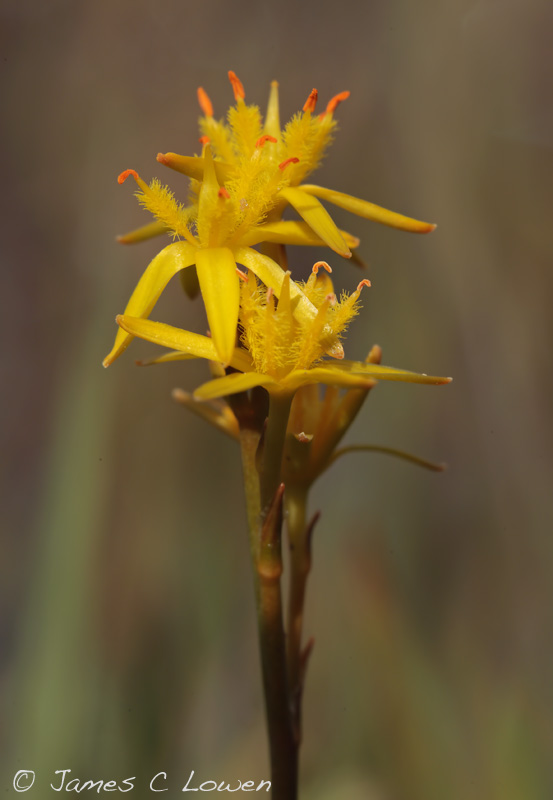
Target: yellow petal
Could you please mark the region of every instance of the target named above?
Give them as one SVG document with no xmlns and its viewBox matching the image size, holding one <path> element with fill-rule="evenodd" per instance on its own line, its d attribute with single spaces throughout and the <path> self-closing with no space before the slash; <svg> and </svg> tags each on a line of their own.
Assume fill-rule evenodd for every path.
<svg viewBox="0 0 553 800">
<path fill-rule="evenodd" d="M 218 361 L 218 354 L 212 338 L 184 330 L 167 324 L 120 314 L 116 319 L 122 329 L 133 335 L 162 346 L 170 348 L 175 351 L 179 351 L 182 357 L 197 358 L 203 358 L 213 361 Z M 244 349 L 235 348 L 230 362 L 233 367 L 242 371 L 251 369 L 251 359 Z M 169 353 L 152 363 L 161 363 L 161 361 L 177 360 L 175 353 Z"/>
<path fill-rule="evenodd" d="M 203 358 L 211 360 L 217 360 L 217 353 L 213 342 L 211 338 L 162 323 L 146 319 L 142 319 L 126 315 L 120 315 L 115 319 L 122 329 L 133 335 L 162 346 L 170 348 L 195 358 Z"/>
<path fill-rule="evenodd" d="M 148 366 L 174 362 L 174 361 L 191 360 L 197 358 L 197 356 L 175 350 L 173 350 L 154 358 L 136 360 L 135 362 L 137 366 Z"/>
<path fill-rule="evenodd" d="M 444 377 L 430 376 L 424 373 L 420 374 L 415 372 L 368 363 L 346 361 L 339 364 L 333 364 L 332 369 L 347 372 L 351 374 L 371 376 L 378 380 L 387 380 L 438 385 L 446 384 L 452 381 L 452 377 Z"/>
<path fill-rule="evenodd" d="M 239 247 L 234 250 L 234 255 L 237 262 L 249 269 L 268 287 L 273 289 L 278 298 L 280 295 L 285 273 L 279 265 L 271 259 L 250 248 Z M 290 280 L 290 295 L 296 319 L 306 322 L 313 320 L 317 314 L 317 309 L 308 299 L 294 282 Z"/>
<path fill-rule="evenodd" d="M 416 233 L 429 233 L 435 229 L 436 225 L 416 220 L 347 194 L 314 185 L 302 185 L 300 190 L 312 196 L 318 197 L 364 218 L 395 228 Z"/>
<path fill-rule="evenodd" d="M 369 389 L 376 383 L 371 377 L 359 375 L 340 370 L 336 370 L 331 367 L 316 367 L 311 369 L 297 370 L 292 371 L 280 384 L 287 389 L 296 389 L 303 385 L 317 383 L 326 384 L 334 386 L 363 388 Z"/>
<path fill-rule="evenodd" d="M 227 366 L 230 362 L 235 348 L 240 296 L 239 279 L 236 270 L 236 263 L 231 250 L 227 248 L 208 248 L 197 251 L 196 260 L 197 273 L 208 320 L 214 344 L 221 362 Z"/>
<path fill-rule="evenodd" d="M 158 162 L 195 180 L 202 181 L 204 176 L 204 158 L 184 156 L 173 153 L 160 154 L 157 155 Z M 219 184 L 223 184 L 233 176 L 234 172 L 233 168 L 229 165 L 220 161 L 214 161 L 214 165 L 217 178 Z"/>
<path fill-rule="evenodd" d="M 250 246 L 264 242 L 268 242 L 291 245 L 324 246 L 325 242 L 320 238 L 306 222 L 287 220 L 271 223 L 262 224 L 253 228 L 240 238 L 240 244 Z M 349 248 L 355 248 L 359 246 L 359 239 L 344 231 L 339 231 Z"/>
<path fill-rule="evenodd" d="M 207 400 L 247 391 L 257 386 L 263 386 L 267 388 L 280 386 L 273 378 L 259 373 L 249 372 L 244 374 L 236 373 L 217 378 L 204 384 L 194 391 L 194 397 L 198 399 Z"/>
<path fill-rule="evenodd" d="M 184 242 L 176 242 L 163 249 L 150 263 L 140 279 L 125 309 L 125 314 L 129 316 L 144 318 L 148 316 L 166 286 L 174 275 L 181 270 L 192 265 L 195 261 L 196 249 Z M 117 334 L 113 348 L 103 362 L 104 367 L 109 366 L 128 346 L 132 340 L 133 336 L 120 329 Z"/>
<path fill-rule="evenodd" d="M 297 188 L 287 187 L 278 192 L 280 196 L 290 203 L 305 221 L 322 240 L 337 253 L 345 257 L 351 257 L 351 252 L 339 230 L 325 208 L 316 198 Z"/>
<path fill-rule="evenodd" d="M 131 231 L 126 234 L 117 236 L 117 241 L 123 244 L 135 244 L 155 237 L 168 231 L 169 229 L 165 224 L 156 220 L 152 222 Z"/>
</svg>

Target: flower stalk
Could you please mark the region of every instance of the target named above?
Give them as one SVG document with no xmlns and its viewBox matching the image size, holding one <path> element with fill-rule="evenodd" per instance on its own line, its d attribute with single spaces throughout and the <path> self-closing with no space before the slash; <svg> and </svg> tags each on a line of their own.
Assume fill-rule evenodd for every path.
<svg viewBox="0 0 553 800">
<path fill-rule="evenodd" d="M 350 92 L 340 92 L 316 115 L 318 92 L 313 88 L 301 110 L 281 129 L 277 82 L 272 83 L 265 122 L 256 106 L 245 104 L 245 88 L 233 71 L 228 73 L 235 99 L 225 122 L 215 120 L 213 104 L 203 88 L 198 89 L 202 155 L 157 154 L 157 162 L 190 179 L 189 204 L 179 204 L 171 190 L 155 178 L 149 185 L 129 168 L 118 177 L 121 184 L 131 176 L 137 184 L 139 205 L 153 214 L 154 221 L 118 238 L 123 244 L 133 244 L 168 233 L 178 240 L 166 245 L 149 264 L 117 321 L 119 329 L 103 366 L 114 363 L 136 336 L 169 349 L 163 355 L 139 363 L 144 366 L 198 358 L 209 360 L 212 378 L 190 394 L 175 388 L 174 400 L 240 443 L 269 744 L 273 800 L 296 800 L 298 795 L 298 755 L 301 738 L 301 704 L 307 664 L 314 640 L 303 643 L 303 622 L 307 582 L 311 567 L 312 537 L 318 514 L 308 523 L 307 500 L 312 483 L 343 454 L 362 451 L 392 454 L 433 470 L 441 467 L 391 447 L 353 444 L 337 449 L 372 388 L 381 380 L 440 385 L 451 380 L 381 365 L 381 349 L 375 345 L 364 362 L 345 360 L 342 339 L 351 320 L 359 313 L 361 290 L 371 282 L 363 278 L 352 293 L 335 293 L 328 263 L 318 260 L 306 282 L 295 282 L 288 267 L 285 245 L 326 246 L 340 256 L 363 264 L 355 252 L 360 239 L 338 228 L 321 200 L 378 223 L 413 233 L 430 233 L 436 226 L 382 208 L 364 200 L 304 181 L 322 161 L 337 129 L 334 113 Z M 207 336 L 148 319 L 167 284 L 178 275 L 189 298 L 201 294 L 210 331 Z M 287 528 L 290 572 L 285 632 L 282 590 L 283 517 Z M 300 219 L 281 219 L 288 206 Z"/>
</svg>

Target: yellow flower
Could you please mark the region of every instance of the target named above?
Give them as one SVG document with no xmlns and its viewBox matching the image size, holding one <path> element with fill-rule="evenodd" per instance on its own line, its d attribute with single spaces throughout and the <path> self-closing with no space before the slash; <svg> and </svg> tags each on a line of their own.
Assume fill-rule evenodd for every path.
<svg viewBox="0 0 553 800">
<path fill-rule="evenodd" d="M 204 147 L 204 175 L 199 189 L 195 236 L 189 227 L 190 211 L 179 205 L 170 191 L 154 180 L 149 187 L 134 170 L 127 170 L 118 177 L 121 184 L 132 174 L 139 187 L 138 201 L 183 240 L 167 246 L 154 258 L 142 276 L 127 305 L 124 315 L 147 318 L 163 290 L 174 275 L 186 268 L 195 266 L 218 359 L 226 366 L 230 363 L 236 340 L 240 295 L 237 262 L 255 272 L 263 283 L 279 295 L 284 277 L 283 269 L 271 259 L 244 245 L 240 235 L 231 236 L 235 212 L 226 189 L 219 185 L 210 147 Z M 295 302 L 295 313 L 306 320 L 314 318 L 316 311 L 294 283 L 289 289 Z M 118 333 L 113 348 L 103 363 L 108 367 L 126 348 L 134 337 L 121 329 Z"/>
<path fill-rule="evenodd" d="M 280 299 L 276 304 L 273 291 L 260 286 L 252 273 L 242 276 L 240 320 L 243 347 L 235 347 L 229 363 L 235 371 L 212 380 L 198 388 L 194 394 L 196 399 L 211 400 L 246 391 L 261 385 L 273 396 L 293 396 L 299 387 L 315 384 L 368 389 L 379 379 L 438 384 L 449 382 L 450 378 L 439 378 L 364 362 L 323 360 L 329 345 L 342 335 L 350 320 L 357 314 L 359 294 L 368 281 L 362 281 L 351 295 L 344 294 L 338 300 L 328 275 L 318 272 L 322 265 L 328 272 L 331 268 L 324 262 L 317 262 L 307 283 L 300 285 L 303 294 L 317 310 L 315 319 L 298 318 L 294 312 L 296 303 L 290 292 L 291 282 L 289 272 L 285 274 Z M 204 358 L 214 361 L 219 360 L 213 340 L 165 324 L 123 315 L 116 319 L 125 332 L 173 349 L 170 353 L 149 363 L 155 363 L 182 358 Z"/>
<path fill-rule="evenodd" d="M 306 177 L 318 167 L 332 141 L 336 126 L 334 112 L 340 103 L 349 97 L 349 91 L 342 92 L 331 99 L 322 114 L 314 114 L 319 93 L 314 88 L 303 107 L 281 131 L 279 111 L 278 82 L 272 82 L 267 112 L 264 124 L 257 105 L 246 105 L 244 88 L 235 74 L 229 71 L 229 78 L 233 87 L 236 105 L 228 110 L 228 123 L 215 120 L 212 104 L 202 87 L 198 91 L 198 99 L 204 115 L 200 120 L 203 142 L 211 142 L 218 177 L 229 193 L 229 228 L 233 230 L 232 237 L 240 237 L 251 246 L 260 243 L 317 245 L 326 244 L 343 257 L 349 257 L 360 240 L 338 229 L 319 199 L 323 199 L 363 217 L 394 227 L 418 233 L 427 233 L 435 229 L 435 225 L 415 220 L 346 194 L 314 185 L 302 183 Z M 174 153 L 158 154 L 159 162 L 196 180 L 202 180 L 204 169 L 203 158 L 181 156 Z M 279 218 L 288 203 L 296 210 L 303 221 L 283 221 Z M 130 241 L 145 229 L 123 237 L 123 241 Z M 193 202 L 189 213 L 195 214 Z"/>
<path fill-rule="evenodd" d="M 229 75 L 237 104 L 229 110 L 228 124 L 214 120 L 211 102 L 202 88 L 197 92 L 204 115 L 201 121 L 203 151 L 201 157 L 184 157 L 171 153 L 158 155 L 158 161 L 192 178 L 191 204 L 185 207 L 177 202 L 172 192 L 155 179 L 148 185 L 131 169 L 118 176 L 121 184 L 131 174 L 139 186 L 139 202 L 156 217 L 157 221 L 119 238 L 125 243 L 137 242 L 167 231 L 182 240 L 167 246 L 153 259 L 138 284 L 125 310 L 125 316 L 147 318 L 164 288 L 175 274 L 195 265 L 218 360 L 229 365 L 235 342 L 239 300 L 239 291 L 236 262 L 248 268 L 279 298 L 284 276 L 282 268 L 267 253 L 284 263 L 283 244 L 327 245 L 347 258 L 359 240 L 337 227 L 318 199 L 322 198 L 362 216 L 396 227 L 418 232 L 428 232 L 436 226 L 416 221 L 345 194 L 300 182 L 321 162 L 335 130 L 334 110 L 350 93 L 344 92 L 332 99 L 322 114 L 314 115 L 318 92 L 313 89 L 302 110 L 280 131 L 277 83 L 273 82 L 264 126 L 258 107 L 245 105 L 243 86 L 232 71 Z M 290 283 L 290 295 L 295 304 L 295 315 L 306 323 L 316 317 L 316 309 L 301 293 L 296 284 Z M 120 330 L 111 351 L 105 359 L 104 366 L 111 364 L 132 341 L 133 335 Z M 279 218 L 288 203 L 302 216 L 302 221 L 284 221 Z M 267 249 L 265 255 L 251 248 L 260 243 Z M 331 348 L 330 353 L 339 357 L 343 354 Z"/>
</svg>

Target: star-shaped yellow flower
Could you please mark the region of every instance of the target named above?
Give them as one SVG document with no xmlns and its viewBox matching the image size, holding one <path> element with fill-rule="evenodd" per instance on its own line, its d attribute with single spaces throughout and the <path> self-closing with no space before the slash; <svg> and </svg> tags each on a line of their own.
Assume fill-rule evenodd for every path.
<svg viewBox="0 0 553 800">
<path fill-rule="evenodd" d="M 298 318 L 295 312 L 296 301 L 291 295 L 290 272 L 285 274 L 279 301 L 275 303 L 274 292 L 259 285 L 253 273 L 242 275 L 240 315 L 242 346 L 235 348 L 229 362 L 234 371 L 210 381 L 196 390 L 194 395 L 197 399 L 211 400 L 246 391 L 258 386 L 264 387 L 271 395 L 291 397 L 299 387 L 311 384 L 325 384 L 335 386 L 369 388 L 379 379 L 435 384 L 448 383 L 450 379 L 434 377 L 364 362 L 323 360 L 330 344 L 342 335 L 349 322 L 358 312 L 358 301 L 362 287 L 369 282 L 363 280 L 351 295 L 344 294 L 338 300 L 328 275 L 318 272 L 321 266 L 330 271 L 326 262 L 317 262 L 307 283 L 299 286 L 303 294 L 318 311 L 314 319 Z M 170 348 L 172 352 L 149 363 L 155 363 L 182 358 L 205 358 L 216 362 L 219 358 L 212 339 L 161 323 L 121 315 L 117 320 L 122 329 L 128 333 Z"/>
</svg>

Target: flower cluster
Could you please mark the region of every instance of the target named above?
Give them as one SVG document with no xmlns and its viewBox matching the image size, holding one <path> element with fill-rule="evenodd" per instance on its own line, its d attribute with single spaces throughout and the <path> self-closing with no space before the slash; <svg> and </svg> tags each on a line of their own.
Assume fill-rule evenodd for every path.
<svg viewBox="0 0 553 800">
<path fill-rule="evenodd" d="M 179 204 L 170 189 L 155 179 L 148 185 L 132 170 L 126 170 L 118 177 L 121 184 L 131 175 L 137 183 L 139 203 L 154 215 L 156 221 L 119 238 L 123 243 L 134 243 L 167 232 L 179 240 L 165 247 L 149 264 L 127 304 L 125 315 L 145 319 L 149 316 L 162 292 L 173 276 L 182 271 L 195 269 L 218 359 L 223 364 L 230 365 L 235 342 L 240 300 L 237 264 L 253 272 L 279 298 L 282 290 L 285 264 L 284 245 L 327 246 L 343 257 L 350 257 L 359 240 L 338 228 L 320 201 L 325 200 L 363 217 L 412 232 L 427 233 L 436 226 L 412 219 L 343 193 L 301 182 L 321 163 L 337 125 L 334 116 L 337 106 L 350 95 L 345 91 L 331 99 L 323 113 L 316 115 L 317 90 L 311 92 L 301 112 L 297 113 L 282 130 L 280 126 L 277 83 L 272 84 L 267 112 L 263 123 L 258 107 L 246 104 L 243 86 L 235 74 L 229 72 L 236 103 L 229 109 L 227 123 L 215 120 L 211 101 L 203 89 L 197 91 L 203 115 L 200 121 L 202 150 L 201 156 L 182 156 L 172 153 L 158 154 L 158 162 L 191 178 L 189 206 Z M 292 280 L 289 293 L 295 302 L 294 315 L 305 322 L 316 318 L 317 309 Z M 104 367 L 109 365 L 129 346 L 133 336 L 120 329 L 111 350 L 104 360 Z M 301 220 L 281 220 L 282 212 L 289 204 L 298 214 Z"/>
<path fill-rule="evenodd" d="M 177 389 L 177 399 L 230 435 L 238 437 L 239 421 L 224 400 L 262 386 L 272 399 L 284 398 L 291 407 L 283 475 L 288 482 L 309 484 L 331 463 L 337 444 L 353 420 L 369 390 L 379 379 L 436 384 L 451 380 L 382 366 L 380 348 L 374 348 L 365 362 L 345 360 L 341 339 L 350 321 L 358 312 L 361 289 L 371 282 L 362 279 L 354 293 L 337 296 L 330 278 L 331 267 L 325 262 L 317 262 L 307 282 L 294 282 L 288 269 L 283 245 L 326 245 L 345 258 L 360 241 L 337 227 L 319 199 L 327 200 L 360 216 L 412 232 L 427 233 L 435 227 L 403 216 L 342 193 L 302 182 L 321 162 L 336 130 L 335 110 L 350 95 L 346 91 L 331 99 L 322 113 L 316 114 L 317 90 L 311 92 L 303 108 L 281 130 L 276 82 L 272 83 L 265 122 L 256 106 L 246 104 L 244 88 L 234 72 L 229 74 L 236 102 L 229 110 L 226 122 L 215 120 L 211 101 L 203 89 L 198 89 L 202 151 L 200 156 L 158 155 L 158 161 L 190 178 L 190 203 L 183 207 L 156 178 L 148 185 L 131 169 L 118 176 L 121 184 L 131 175 L 138 185 L 137 200 L 155 217 L 155 221 L 120 238 L 123 243 L 131 244 L 167 232 L 177 240 L 165 247 L 149 264 L 132 295 L 123 314 L 117 317 L 119 331 L 104 366 L 111 364 L 136 336 L 170 349 L 147 364 L 202 357 L 211 363 L 213 378 L 189 395 Z M 179 272 L 194 276 L 185 286 L 198 282 L 206 310 L 210 330 L 208 337 L 147 318 L 170 279 Z M 300 220 L 281 220 L 287 204 L 297 210 Z M 327 387 L 322 398 L 318 386 Z"/>
</svg>

